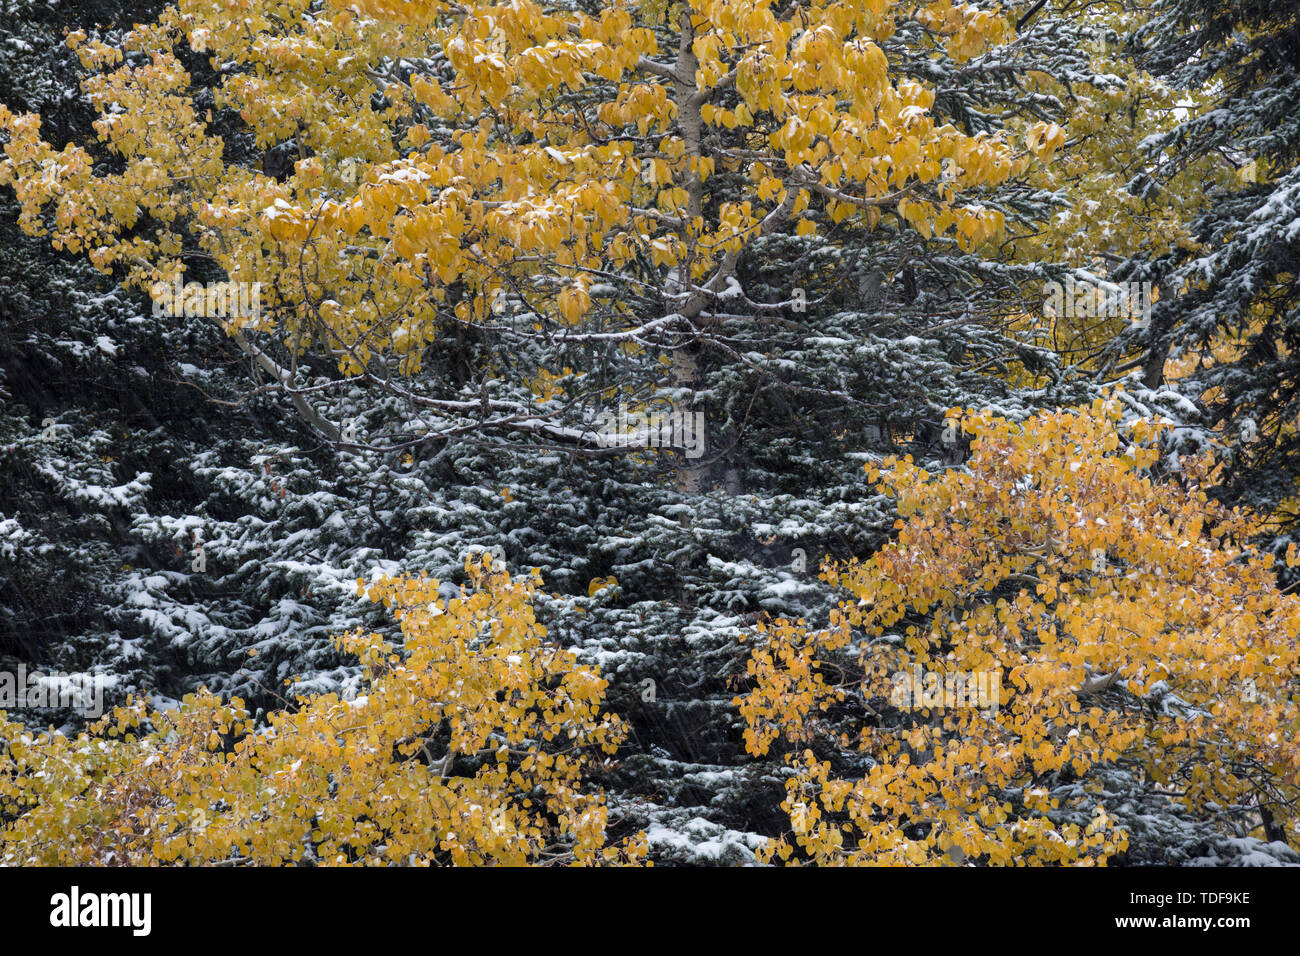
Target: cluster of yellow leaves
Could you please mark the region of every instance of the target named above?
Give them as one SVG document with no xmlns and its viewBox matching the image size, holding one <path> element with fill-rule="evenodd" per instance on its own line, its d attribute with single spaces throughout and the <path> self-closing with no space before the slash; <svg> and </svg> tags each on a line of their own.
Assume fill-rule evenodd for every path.
<svg viewBox="0 0 1300 956">
<path fill-rule="evenodd" d="M 0 127 L 8 134 L 0 180 L 17 190 L 24 225 L 145 289 L 179 276 L 192 242 L 234 281 L 260 281 L 268 297 L 260 329 L 294 346 L 328 348 L 348 373 L 359 373 L 375 355 L 396 355 L 412 370 L 440 315 L 470 322 L 485 319 L 503 291 L 528 291 L 530 309 L 569 324 L 582 321 L 592 309 L 591 279 L 641 258 L 716 293 L 747 242 L 777 228 L 812 236 L 821 220 L 875 224 L 890 208 L 928 236 L 950 231 L 967 250 L 1002 231 L 1002 213 L 955 196 L 1027 171 L 1033 156 L 994 136 L 969 137 L 931 118 L 934 92 L 911 80 L 894 80 L 880 45 L 901 18 L 916 18 L 946 54 L 962 60 L 1014 36 L 1003 15 L 966 4 L 834 1 L 781 10 L 769 0 L 694 0 L 662 34 L 651 29 L 665 11 L 626 0 L 613 0 L 592 16 L 564 4 L 365 0 L 317 5 L 297 0 L 179 0 L 150 25 L 137 25 L 114 47 L 77 32 L 68 39 L 92 74 L 86 82 L 103 153 L 118 157 L 121 172 L 94 173 L 91 154 L 75 145 L 56 152 L 40 138 L 38 119 L 0 109 Z M 175 52 L 181 45 L 208 54 L 218 77 L 215 106 L 238 113 L 260 149 L 294 141 L 299 160 L 283 177 L 227 163 L 210 115 L 195 108 L 194 84 Z M 759 201 L 709 203 L 710 176 L 723 169 L 749 177 Z M 1050 155 L 1051 135 L 1029 140 L 1039 155 Z M 405 74 L 394 63 L 441 64 Z M 709 127 L 733 134 L 717 142 Z M 618 90 L 609 99 L 597 78 Z"/>
<path fill-rule="evenodd" d="M 984 10 L 972 4 L 953 4 L 948 0 L 942 0 L 921 8 L 915 15 L 915 20 L 945 38 L 945 49 L 956 62 L 962 63 L 983 52 L 989 46 L 1014 40 L 1014 32 L 1009 22 L 999 15 L 998 9 Z"/>
<path fill-rule="evenodd" d="M 792 834 L 768 845 L 767 854 L 822 863 L 1100 863 L 1126 847 L 1127 836 L 1108 815 L 1096 771 L 1115 766 L 1141 769 L 1147 786 L 1171 793 L 1192 809 L 1265 807 L 1289 835 L 1300 834 L 1294 807 L 1300 794 L 1300 711 L 1296 699 L 1300 660 L 1300 598 L 1279 592 L 1271 562 L 1244 544 L 1259 523 L 1210 501 L 1200 489 L 1214 480 L 1206 463 L 1183 461 L 1182 484 L 1154 481 L 1144 473 L 1159 457 L 1149 444 L 1156 427 L 1139 421 L 1124 429 L 1115 403 L 1096 402 L 1092 407 L 1040 415 L 1020 424 L 968 410 L 962 427 L 975 438 L 969 468 L 930 474 L 904 458 L 869 467 L 871 477 L 897 499 L 898 538 L 871 557 L 824 573 L 851 593 L 823 631 L 785 620 L 762 628 L 748 667 L 755 688 L 738 702 L 747 722 L 747 748 L 765 754 L 780 738 L 874 761 L 862 777 L 836 777 L 835 762 L 804 750 L 786 757 L 795 770 L 786 787 Z M 916 707 L 893 721 L 882 718 L 879 701 L 890 697 L 890 677 L 918 666 L 941 675 L 995 671 L 1002 679 L 998 709 Z M 830 730 L 828 708 L 856 713 L 856 731 Z"/>
<path fill-rule="evenodd" d="M 349 700 L 333 694 L 305 697 L 256 728 L 242 700 L 222 701 L 206 691 L 187 696 L 177 710 L 156 710 L 134 700 L 77 737 L 33 733 L 7 719 L 1 724 L 0 799 L 6 825 L 0 835 L 0 860 L 9 865 L 295 864 L 368 865 L 607 863 L 639 861 L 647 851 L 643 834 L 618 846 L 606 845 L 607 810 L 602 797 L 584 785 L 583 774 L 593 755 L 612 754 L 624 732 L 620 720 L 599 713 L 607 681 L 550 642 L 533 616 L 530 601 L 536 580 L 516 580 L 471 561 L 466 563 L 477 588 L 441 602 L 436 580 L 383 579 L 368 588 L 368 597 L 392 609 L 402 628 L 401 649 L 372 634 L 353 633 L 339 640 L 365 666 L 364 692 Z"/>
<path fill-rule="evenodd" d="M 619 583 L 617 577 L 613 575 L 605 577 L 597 577 L 590 580 L 588 587 L 588 596 L 594 596 L 600 591 L 606 588 L 613 588 L 617 587 Z"/>
<path fill-rule="evenodd" d="M 1210 107 L 1214 98 L 1209 91 L 1177 91 L 1139 68 L 1122 49 L 1122 38 L 1145 21 L 1148 11 L 1108 0 L 1079 13 L 1063 8 L 1057 15 L 1075 17 L 1090 38 L 1084 45 L 1102 82 L 1095 86 L 1032 70 L 1025 83 L 1032 95 L 1057 97 L 1072 104 L 1066 124 L 1070 141 L 1041 122 L 1025 130 L 1026 143 L 1038 156 L 1056 155 L 1053 164 L 1032 166 L 1025 176 L 1034 187 L 1062 192 L 1069 201 L 1040 231 L 1014 239 L 1013 250 L 1021 261 L 1059 261 L 1105 278 L 1114 262 L 1140 253 L 1153 260 L 1176 248 L 1197 249 L 1187 226 L 1206 205 L 1206 194 L 1213 188 L 1241 188 L 1242 177 L 1223 156 L 1205 157 L 1175 168 L 1164 156 L 1151 156 L 1140 146 L 1145 139 L 1170 130 L 1184 118 Z M 1012 317 L 1012 327 L 1083 368 L 1096 368 L 1102 351 L 1130 324 L 1127 318 L 1078 312 L 1071 315 L 1047 314 L 1039 306 L 1044 295 L 1040 284 L 1027 290 L 1030 313 Z M 1129 190 L 1146 177 L 1162 179 L 1160 189 Z M 1166 379 L 1177 378 L 1181 370 L 1175 364 L 1166 368 Z M 1028 384 L 1034 377 L 1017 372 L 1014 378 Z M 1263 178 L 1262 165 L 1256 162 L 1254 173 Z"/>
<path fill-rule="evenodd" d="M 557 397 L 562 397 L 564 393 L 562 385 L 555 384 L 564 379 L 575 376 L 580 378 L 582 373 L 575 373 L 571 367 L 566 366 L 558 373 L 554 373 L 545 368 L 539 370 L 536 376 L 526 383 L 540 401 L 547 402 Z"/>
<path fill-rule="evenodd" d="M 1167 174 L 1139 145 L 1146 138 L 1172 129 L 1183 116 L 1204 109 L 1208 98 L 1174 90 L 1138 68 L 1122 51 L 1121 38 L 1142 24 L 1148 14 L 1123 3 L 1109 2 L 1092 6 L 1078 23 L 1093 38 L 1085 44 L 1097 72 L 1108 81 L 1096 86 L 1077 84 L 1068 88 L 1062 79 L 1036 70 L 1029 76 L 1029 88 L 1036 94 L 1071 98 L 1072 108 L 1066 125 L 1071 141 L 1048 172 L 1041 168 L 1031 171 L 1030 180 L 1047 188 L 1065 188 L 1071 204 L 1039 235 L 1026 240 L 1026 249 L 1041 258 L 1053 257 L 1079 266 L 1098 266 L 1100 254 L 1126 255 L 1143 248 L 1154 259 L 1176 246 L 1194 247 L 1185 225 L 1204 205 L 1206 191 L 1214 185 L 1226 185 L 1238 179 L 1225 161 L 1203 161 L 1181 168 L 1165 188 L 1146 196 L 1135 196 L 1126 186 L 1143 172 Z"/>
</svg>

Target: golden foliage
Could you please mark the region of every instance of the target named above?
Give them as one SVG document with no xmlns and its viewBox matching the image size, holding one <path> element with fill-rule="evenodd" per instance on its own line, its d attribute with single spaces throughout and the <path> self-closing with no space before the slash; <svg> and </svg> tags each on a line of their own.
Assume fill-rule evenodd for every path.
<svg viewBox="0 0 1300 956">
<path fill-rule="evenodd" d="M 1034 156 L 999 137 L 965 135 L 931 117 L 935 93 L 914 80 L 893 78 L 880 44 L 908 16 L 925 25 L 927 41 L 960 61 L 1014 36 L 1002 14 L 944 0 L 924 4 L 835 2 L 779 11 L 769 2 L 696 0 L 664 38 L 651 29 L 667 12 L 656 5 L 613 0 L 593 16 L 552 4 L 374 0 L 317 7 L 278 0 L 224 0 L 184 0 L 124 34 L 120 49 L 78 33 L 68 39 L 91 74 L 84 87 L 98 114 L 99 155 L 115 157 L 122 172 L 96 171 L 88 150 L 73 144 L 58 152 L 40 138 L 38 117 L 0 111 L 7 137 L 0 181 L 16 188 L 25 227 L 146 289 L 172 282 L 183 270 L 182 257 L 200 251 L 236 282 L 260 281 L 270 300 L 255 330 L 275 333 L 293 348 L 329 348 L 345 371 L 358 374 L 375 355 L 397 356 L 412 371 L 442 312 L 464 322 L 480 321 L 502 306 L 502 292 L 526 293 L 530 311 L 563 323 L 579 323 L 594 308 L 595 280 L 641 260 L 716 294 L 750 241 L 777 228 L 812 236 L 821 222 L 875 224 L 891 210 L 927 236 L 950 233 L 964 250 L 1001 233 L 1002 212 L 958 196 L 1027 171 Z M 218 74 L 215 106 L 238 113 L 260 149 L 293 140 L 300 158 L 282 178 L 227 162 L 211 116 L 194 106 L 194 83 L 174 51 L 182 45 L 207 54 Z M 711 176 L 724 170 L 750 180 L 753 200 L 710 202 Z M 1029 146 L 1044 158 L 1059 146 L 1059 130 L 1043 128 L 1030 137 Z M 400 74 L 392 64 L 446 62 L 439 75 Z M 625 317 L 631 307 L 611 297 L 608 313 Z M 243 317 L 224 322 L 231 332 L 253 324 Z M 592 82 L 614 84 L 611 98 Z"/>
<path fill-rule="evenodd" d="M 1236 807 L 1242 815 L 1264 809 L 1291 835 L 1300 834 L 1297 816 L 1300 710 L 1294 700 L 1300 668 L 1300 599 L 1277 590 L 1271 559 L 1245 545 L 1258 522 L 1210 501 L 1201 489 L 1214 479 L 1205 462 L 1182 461 L 1180 483 L 1155 481 L 1145 473 L 1157 460 L 1150 423 L 1123 426 L 1115 404 L 1098 402 L 1090 408 L 1039 415 L 1019 425 L 978 411 L 965 414 L 964 429 L 975 437 L 969 468 L 931 474 L 904 458 L 870 467 L 870 476 L 898 500 L 898 537 L 868 560 L 824 572 L 850 593 L 823 631 L 785 620 L 762 627 L 748 666 L 754 688 L 740 700 L 749 752 L 764 755 L 780 738 L 794 746 L 786 803 L 792 833 L 768 845 L 767 856 L 830 863 L 944 863 L 969 859 L 994 864 L 1101 863 L 1126 847 L 1127 838 L 1109 814 L 1097 772 L 1108 767 L 1136 769 L 1147 783 L 1198 810 Z M 996 708 L 914 706 L 887 720 L 879 699 L 890 697 L 890 680 L 917 667 L 941 675 L 993 672 L 1003 692 Z M 871 757 L 865 775 L 838 776 L 835 767 Z M 854 714 L 850 730 L 830 723 L 830 708 Z"/>
<path fill-rule="evenodd" d="M 1107 0 L 1072 15 L 1094 37 L 1085 43 L 1100 79 L 1096 85 L 1068 81 L 1041 71 L 1031 71 L 1026 84 L 1030 95 L 1056 97 L 1071 105 L 1064 132 L 1054 142 L 1058 151 L 1052 164 L 1030 167 L 1025 178 L 1032 187 L 1061 194 L 1068 202 L 1039 229 L 1013 238 L 1015 258 L 1024 262 L 1056 261 L 1106 280 L 1116 264 L 1139 253 L 1154 261 L 1174 249 L 1199 250 L 1188 226 L 1207 206 L 1207 195 L 1213 188 L 1241 188 L 1242 176 L 1220 153 L 1182 165 L 1172 163 L 1168 155 L 1151 155 L 1142 143 L 1173 128 L 1186 117 L 1213 108 L 1213 90 L 1177 90 L 1141 69 L 1123 49 L 1122 37 L 1141 26 L 1150 15 L 1146 9 Z M 1131 352 L 1117 361 L 1111 351 L 1114 338 L 1129 326 L 1129 319 L 1088 309 L 1055 315 L 1038 308 L 1044 293 L 1039 283 L 1027 290 L 1030 312 L 1011 316 L 1010 326 L 1020 335 L 1053 350 L 1069 363 L 1092 371 L 1139 357 L 1142 342 L 1134 336 Z M 1050 141 L 1042 123 L 1024 131 L 1031 148 Z M 1039 382 L 1037 375 L 1017 368 L 1013 377 L 1024 384 Z M 1179 377 L 1180 369 L 1172 361 L 1166 371 L 1167 381 Z M 1258 161 L 1251 168 L 1257 176 L 1262 168 Z M 1159 299 L 1158 284 L 1151 298 Z"/>
<path fill-rule="evenodd" d="M 440 602 L 436 580 L 387 578 L 361 590 L 393 611 L 402 628 L 400 649 L 375 634 L 350 633 L 338 642 L 365 665 L 364 692 L 349 700 L 333 694 L 304 697 L 257 727 L 239 698 L 226 703 L 204 690 L 188 696 L 175 710 L 157 710 L 136 699 L 76 737 L 32 733 L 6 719 L 0 729 L 6 747 L 0 767 L 0 794 L 6 822 L 0 841 L 0 857 L 6 864 L 73 865 L 230 864 L 284 865 L 314 861 L 321 865 L 456 865 L 638 862 L 646 853 L 644 834 L 615 847 L 606 843 L 607 810 L 602 796 L 585 786 L 583 776 L 593 757 L 612 754 L 624 732 L 619 719 L 599 713 L 607 681 L 548 641 L 529 604 L 537 582 L 493 572 L 489 560 L 480 565 L 466 562 L 477 589 Z"/>
</svg>

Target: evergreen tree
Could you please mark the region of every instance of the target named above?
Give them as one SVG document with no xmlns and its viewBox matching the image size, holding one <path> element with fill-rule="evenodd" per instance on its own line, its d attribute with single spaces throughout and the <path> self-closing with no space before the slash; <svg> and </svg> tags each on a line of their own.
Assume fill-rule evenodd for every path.
<svg viewBox="0 0 1300 956">
<path fill-rule="evenodd" d="M 1190 370 L 1177 386 L 1200 405 L 1185 435 L 1189 442 L 1227 445 L 1231 467 L 1220 493 L 1276 516 L 1279 530 L 1272 536 L 1275 547 L 1285 549 L 1297 518 L 1294 503 L 1300 441 L 1295 424 L 1300 413 L 1300 386 L 1291 356 L 1300 330 L 1300 303 L 1296 288 L 1296 191 L 1300 183 L 1300 145 L 1293 106 L 1297 92 L 1298 33 L 1293 10 L 1288 4 L 1168 0 L 1134 37 L 1137 62 L 1178 89 L 1205 96 L 1207 102 L 1171 130 L 1147 138 L 1151 173 L 1142 189 L 1154 193 L 1170 188 L 1170 175 L 1195 163 L 1214 166 L 1208 204 L 1188 226 L 1194 243 L 1159 257 L 1136 255 L 1133 268 L 1162 278 L 1177 295 L 1159 303 L 1146 341 L 1152 372 L 1172 358 Z"/>
<path fill-rule="evenodd" d="M 345 13 L 336 3 L 297 4 L 256 20 L 257 45 L 232 34 L 220 3 L 184 2 L 157 31 L 92 30 L 95 21 L 148 22 L 155 10 L 110 15 L 59 6 L 57 23 L 86 29 L 78 49 L 102 69 L 85 97 L 44 8 L 12 28 L 32 49 L 5 62 L 7 116 L 39 111 L 50 147 L 90 143 L 94 113 L 119 117 L 87 170 L 73 169 L 10 121 L 9 168 L 26 204 L 6 209 L 7 272 L 27 291 L 6 306 L 5 489 L 0 510 L 7 649 L 18 659 L 118 674 L 114 695 L 149 689 L 165 704 L 199 687 L 245 699 L 258 720 L 289 692 L 357 694 L 368 678 L 330 639 L 359 627 L 399 637 L 388 614 L 358 597 L 355 580 L 427 572 L 451 597 L 473 552 L 497 553 L 512 573 L 541 571 L 533 608 L 550 633 L 610 681 L 605 701 L 629 726 L 615 764 L 588 768 L 607 795 L 614 838 L 646 831 L 653 860 L 739 864 L 789 825 L 781 804 L 790 772 L 775 755 L 747 755 L 735 696 L 745 688 L 746 633 L 760 617 L 827 622 L 837 594 L 817 573 L 822 557 L 866 559 L 891 536 L 897 510 L 865 482 L 864 463 L 903 453 L 931 472 L 962 465 L 967 445 L 949 409 L 979 406 L 1021 420 L 1040 407 L 1090 399 L 1093 373 L 1024 328 L 1023 316 L 1041 310 L 1042 284 L 1088 264 L 1037 240 L 1073 198 L 1054 178 L 1076 92 L 1115 85 L 1084 46 L 1097 24 L 1061 5 L 854 5 L 854 29 L 882 54 L 867 71 L 893 135 L 868 139 L 873 170 L 834 188 L 805 167 L 859 153 L 829 125 L 798 141 L 788 115 L 753 107 L 766 82 L 741 71 L 738 54 L 674 5 L 634 25 L 619 4 L 546 4 L 541 26 L 513 7 L 476 6 L 452 25 L 438 4 L 373 2 Z M 764 13 L 783 24 L 786 59 L 808 75 L 777 86 L 800 107 L 853 116 L 855 83 L 842 80 L 816 105 L 818 70 L 844 64 L 819 27 L 843 31 L 843 11 L 798 4 Z M 1132 780 L 1114 790 L 1131 808 L 1133 860 L 1179 862 L 1226 851 L 1201 825 Z M 150 285 L 184 265 L 185 281 L 262 281 L 266 322 L 253 326 L 165 312 Z M 703 413 L 703 453 L 603 445 L 599 415 L 619 408 Z M 624 54 L 653 34 L 659 46 L 632 84 L 559 25 L 582 14 L 586 32 Z M 16 221 L 47 225 L 135 283 L 127 291 L 17 231 Z M 68 228 L 48 213 L 93 191 L 107 180 L 145 214 L 125 216 L 117 206 Z M 745 236 L 737 255 L 680 253 L 693 237 L 725 246 L 730 228 Z M 592 197 L 595 181 L 639 210 L 630 222 Z M 158 82 L 149 52 L 172 53 L 184 80 Z M 179 184 L 151 178 L 163 158 L 194 175 Z M 136 118 L 180 117 L 193 116 L 132 139 Z M 21 85 L 32 73 L 59 78 L 40 96 Z M 733 5 L 714 2 L 695 11 L 725 22 Z M 1183 399 L 1137 394 L 1157 411 Z M 111 105 L 141 91 L 133 111 Z"/>
</svg>

